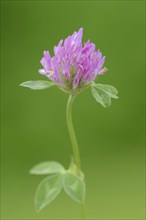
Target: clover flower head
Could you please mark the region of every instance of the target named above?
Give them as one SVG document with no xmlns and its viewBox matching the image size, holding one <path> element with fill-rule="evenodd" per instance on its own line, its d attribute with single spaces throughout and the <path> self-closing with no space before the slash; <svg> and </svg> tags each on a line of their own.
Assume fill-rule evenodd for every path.
<svg viewBox="0 0 146 220">
<path fill-rule="evenodd" d="M 54 55 L 52 58 L 49 51 L 44 51 L 44 55 L 41 61 L 43 68 L 39 70 L 39 73 L 44 75 L 49 78 L 49 80 L 53 81 L 57 86 L 67 92 L 75 93 L 81 90 L 91 84 L 94 79 L 99 75 L 104 73 L 108 68 L 103 67 L 105 60 L 105 56 L 102 56 L 100 50 L 95 51 L 95 44 L 91 43 L 89 39 L 82 47 L 83 28 L 80 28 L 78 32 L 74 32 L 73 35 L 67 37 L 64 41 L 60 40 L 57 46 L 54 47 Z"/>
</svg>

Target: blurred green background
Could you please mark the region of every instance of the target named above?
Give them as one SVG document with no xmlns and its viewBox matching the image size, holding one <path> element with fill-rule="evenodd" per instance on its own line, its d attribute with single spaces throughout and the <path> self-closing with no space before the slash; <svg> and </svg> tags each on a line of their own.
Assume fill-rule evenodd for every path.
<svg viewBox="0 0 146 220">
<path fill-rule="evenodd" d="M 72 151 L 67 129 L 65 114 L 67 95 L 63 93 L 54 87 L 43 91 L 33 91 L 18 86 L 20 83 L 28 80 L 47 79 L 37 73 L 40 66 L 40 60 L 42 56 L 43 50 L 49 50 L 53 55 L 53 46 L 57 44 L 59 40 L 63 39 L 81 27 L 84 27 L 84 42 L 90 38 L 107 58 L 105 65 L 109 70 L 105 75 L 99 77 L 98 82 L 113 85 L 118 88 L 120 99 L 112 101 L 112 106 L 108 109 L 103 108 L 95 102 L 91 95 L 90 89 L 79 95 L 74 104 L 73 113 L 74 123 L 79 143 L 83 169 L 86 176 L 87 191 L 86 202 L 86 217 L 90 219 L 144 219 L 144 110 L 144 45 L 145 39 L 144 20 L 145 16 L 144 1 L 1 1 L 2 17 L 1 36 L 2 62 L 1 71 L 2 85 L 2 158 L 2 208 L 1 213 L 2 219 L 74 219 L 79 218 L 79 205 L 62 192 L 57 199 L 38 214 L 36 215 L 33 202 L 35 190 L 42 177 L 38 176 L 31 176 L 27 173 L 31 167 L 40 162 L 48 160 L 55 160 L 63 163 L 66 169 L 69 165 Z"/>
</svg>

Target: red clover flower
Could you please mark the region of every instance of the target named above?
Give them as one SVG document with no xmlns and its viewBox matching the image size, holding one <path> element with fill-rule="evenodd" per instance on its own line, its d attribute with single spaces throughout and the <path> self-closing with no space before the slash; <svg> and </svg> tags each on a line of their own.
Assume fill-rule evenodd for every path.
<svg viewBox="0 0 146 220">
<path fill-rule="evenodd" d="M 43 68 L 39 70 L 39 73 L 46 76 L 58 86 L 64 90 L 71 93 L 75 93 L 79 91 L 83 88 L 91 84 L 95 79 L 98 75 L 102 74 L 108 69 L 102 68 L 105 61 L 105 56 L 102 56 L 100 50 L 95 51 L 95 44 L 91 43 L 89 39 L 82 47 L 83 28 L 80 28 L 78 32 L 74 32 L 72 36 L 68 36 L 64 41 L 60 40 L 57 46 L 54 47 L 54 55 L 52 58 L 49 51 L 44 51 L 44 56 L 41 61 Z"/>
<path fill-rule="evenodd" d="M 49 79 L 45 81 L 40 80 L 34 81 L 27 81 L 19 85 L 35 90 L 46 89 L 54 85 L 55 85 L 62 90 L 67 93 L 69 93 L 66 112 L 67 124 L 73 151 L 73 158 L 70 165 L 68 169 L 65 169 L 63 165 L 57 162 L 53 161 L 47 161 L 40 163 L 32 168 L 30 171 L 31 174 L 40 175 L 48 175 L 39 185 L 36 192 L 35 198 L 35 202 L 36 210 L 39 211 L 55 199 L 63 188 L 66 193 L 73 199 L 81 204 L 81 214 L 83 220 L 84 218 L 84 213 L 83 208 L 85 197 L 85 193 L 86 189 L 84 177 L 81 167 L 80 155 L 77 140 L 72 121 L 72 105 L 76 95 L 82 91 L 86 88 L 91 87 L 91 91 L 94 98 L 99 103 L 104 107 L 109 107 L 111 104 L 111 98 L 117 99 L 118 92 L 116 88 L 110 85 L 98 84 L 94 82 L 96 77 L 106 72 L 108 68 L 104 67 L 105 58 L 100 51 L 95 49 L 95 45 L 88 40 L 82 47 L 83 28 L 80 28 L 78 32 L 74 32 L 73 35 L 67 37 L 64 41 L 60 40 L 57 46 L 54 47 L 54 55 L 52 58 L 49 51 L 44 51 L 44 55 L 41 60 L 41 64 L 44 68 L 39 70 L 39 73 L 47 77 Z"/>
</svg>

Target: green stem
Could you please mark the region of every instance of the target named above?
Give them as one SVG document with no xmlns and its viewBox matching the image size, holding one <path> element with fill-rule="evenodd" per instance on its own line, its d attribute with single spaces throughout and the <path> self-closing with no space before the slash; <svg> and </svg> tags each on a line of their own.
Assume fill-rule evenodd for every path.
<svg viewBox="0 0 146 220">
<path fill-rule="evenodd" d="M 81 170 L 81 163 L 79 149 L 77 141 L 76 136 L 73 125 L 72 120 L 72 108 L 73 102 L 76 96 L 71 94 L 70 94 L 68 99 L 67 106 L 66 117 L 67 115 L 67 125 L 69 133 L 70 138 L 72 145 L 74 160 L 74 161 L 78 168 L 79 169 Z M 84 204 L 81 204 L 81 219 L 85 219 Z"/>
<path fill-rule="evenodd" d="M 76 136 L 73 125 L 72 120 L 72 108 L 73 102 L 75 98 L 75 95 L 69 95 L 68 101 L 67 104 L 67 113 L 66 111 L 67 117 L 67 124 L 70 137 L 70 138 L 72 145 L 73 153 L 74 157 L 74 161 L 78 168 L 81 169 L 80 155 L 77 141 Z"/>
</svg>

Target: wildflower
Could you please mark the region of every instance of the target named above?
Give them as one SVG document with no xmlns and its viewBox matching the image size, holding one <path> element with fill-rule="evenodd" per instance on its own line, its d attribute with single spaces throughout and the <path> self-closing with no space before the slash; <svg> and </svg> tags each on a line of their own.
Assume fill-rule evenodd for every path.
<svg viewBox="0 0 146 220">
<path fill-rule="evenodd" d="M 41 61 L 43 68 L 39 70 L 39 73 L 44 75 L 52 81 L 58 86 L 67 92 L 75 93 L 81 90 L 91 84 L 94 79 L 99 75 L 104 73 L 108 68 L 103 67 L 105 60 L 105 56 L 102 56 L 100 50 L 95 51 L 95 44 L 91 43 L 89 39 L 82 47 L 83 28 L 80 28 L 78 32 L 74 32 L 72 36 L 68 36 L 64 41 L 60 40 L 57 46 L 54 47 L 54 55 L 52 58 L 49 51 L 44 51 L 44 55 Z"/>
<path fill-rule="evenodd" d="M 81 215 L 84 220 L 84 203 L 86 191 L 86 186 L 84 178 L 84 173 L 82 172 L 79 148 L 78 145 L 72 121 L 72 106 L 75 98 L 77 94 L 85 88 L 90 86 L 92 94 L 95 100 L 105 108 L 111 106 L 111 98 L 118 99 L 118 90 L 114 87 L 110 85 L 102 84 L 96 84 L 94 81 L 97 76 L 104 73 L 108 68 L 103 67 L 105 60 L 105 56 L 102 56 L 100 50 L 95 51 L 95 45 L 88 40 L 82 48 L 82 42 L 83 28 L 80 28 L 78 32 L 74 32 L 72 36 L 68 36 L 64 41 L 60 40 L 59 45 L 54 47 L 54 55 L 52 58 L 49 51 L 44 51 L 44 56 L 41 61 L 43 68 L 39 70 L 39 73 L 46 76 L 49 80 L 44 81 L 40 80 L 32 81 L 27 81 L 20 84 L 21 86 L 36 90 L 48 89 L 50 86 L 56 85 L 61 89 L 69 94 L 67 105 L 66 112 L 67 125 L 72 146 L 73 151 L 73 155 L 71 164 L 68 169 L 65 169 L 64 166 L 57 162 L 53 161 L 47 161 L 40 163 L 33 167 L 30 171 L 31 174 L 40 175 L 49 175 L 39 185 L 36 192 L 35 198 L 35 202 L 36 210 L 39 211 L 53 201 L 59 194 L 62 188 L 63 188 L 66 193 L 74 200 L 81 203 Z"/>
</svg>

